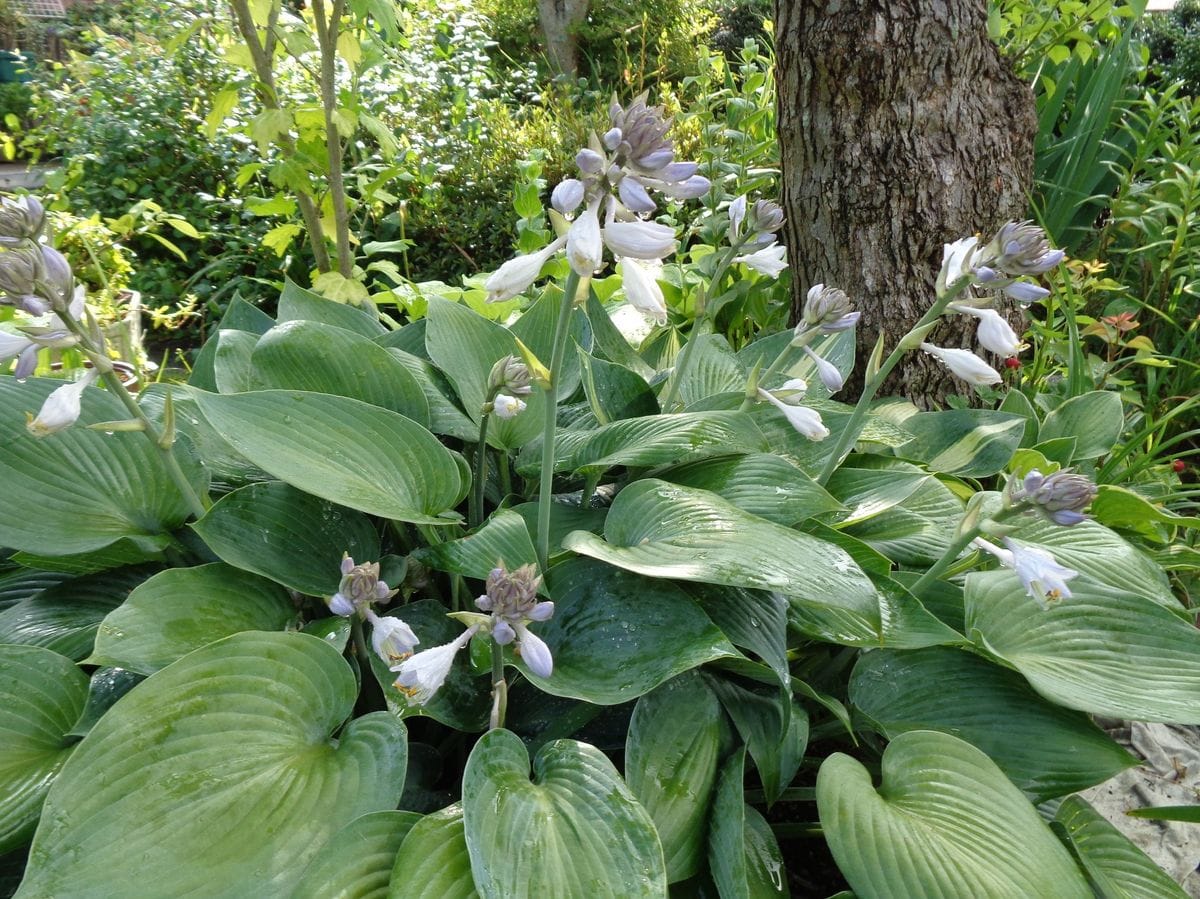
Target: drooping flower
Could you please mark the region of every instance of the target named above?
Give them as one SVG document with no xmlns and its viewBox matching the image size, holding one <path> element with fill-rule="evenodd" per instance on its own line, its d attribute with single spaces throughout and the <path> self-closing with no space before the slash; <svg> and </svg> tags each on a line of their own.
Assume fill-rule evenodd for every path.
<svg viewBox="0 0 1200 899">
<path fill-rule="evenodd" d="M 606 223 L 603 233 L 603 241 L 615 255 L 645 260 L 656 260 L 661 259 L 673 252 L 677 245 L 674 230 L 667 226 L 645 221 L 632 221 L 628 222 L 613 221 Z"/>
<path fill-rule="evenodd" d="M 775 278 L 789 266 L 786 257 L 786 247 L 773 243 L 751 254 L 746 254 L 735 257 L 733 261 L 745 265 L 760 274 Z"/>
<path fill-rule="evenodd" d="M 996 384 L 1002 381 L 1002 376 L 971 351 L 963 349 L 939 347 L 923 341 L 919 348 L 934 356 L 947 366 L 954 375 L 976 386 Z"/>
<path fill-rule="evenodd" d="M 18 361 L 14 373 L 19 380 L 28 376 L 35 369 L 39 346 L 27 337 L 0 330 L 0 365 L 15 357 Z"/>
<path fill-rule="evenodd" d="M 525 410 L 527 405 L 523 400 L 503 393 L 498 393 L 492 401 L 493 411 L 496 416 L 503 420 L 513 419 Z"/>
<path fill-rule="evenodd" d="M 982 538 L 976 538 L 974 543 L 997 558 L 1003 566 L 1014 570 L 1021 581 L 1028 595 L 1046 609 L 1048 602 L 1071 597 L 1071 593 L 1066 582 L 1080 573 L 1058 563 L 1051 554 L 1042 548 L 1018 543 L 1006 537 L 1003 541 L 1005 548 L 999 547 Z"/>
<path fill-rule="evenodd" d="M 27 429 L 34 437 L 43 438 L 68 428 L 77 421 L 81 413 L 81 399 L 85 388 L 94 382 L 99 374 L 93 369 L 88 369 L 80 380 L 59 387 L 49 394 L 36 417 L 27 422 Z"/>
<path fill-rule="evenodd" d="M 985 349 L 1004 357 L 1016 356 L 1022 348 L 1021 340 L 1004 318 L 994 309 L 952 304 L 949 308 L 953 311 L 973 316 L 979 320 L 976 336 L 978 341 Z"/>
<path fill-rule="evenodd" d="M 480 625 L 473 625 L 453 641 L 423 651 L 410 656 L 390 669 L 398 675 L 394 685 L 409 697 L 409 701 L 418 705 L 425 705 L 445 682 L 457 655 L 480 629 Z"/>
<path fill-rule="evenodd" d="M 504 301 L 521 293 L 534 283 L 544 266 L 566 243 L 566 238 L 560 238 L 536 252 L 518 256 L 504 263 L 485 282 L 484 288 L 488 291 L 487 302 L 491 303 Z"/>
<path fill-rule="evenodd" d="M 567 235 L 566 246 L 567 259 L 572 269 L 582 278 L 590 278 L 602 263 L 603 245 L 598 216 L 595 208 L 590 207 L 577 217 L 570 227 Z"/>
<path fill-rule="evenodd" d="M 411 655 L 414 648 L 420 641 L 409 625 L 399 618 L 392 616 L 380 616 L 368 607 L 364 611 L 365 618 L 372 624 L 372 647 L 377 656 L 390 666 L 399 662 Z"/>
<path fill-rule="evenodd" d="M 802 394 L 789 401 L 778 398 L 773 393 L 762 388 L 757 389 L 759 397 L 766 400 L 782 412 L 792 427 L 800 434 L 813 441 L 821 441 L 830 435 L 830 431 L 825 427 L 819 413 L 814 409 L 793 404 L 801 398 Z M 795 382 L 788 382 L 783 386 L 783 390 L 789 390 L 789 385 Z M 796 390 L 790 389 L 793 394 Z"/>
<path fill-rule="evenodd" d="M 661 326 L 667 323 L 667 311 L 664 297 L 656 279 L 644 266 L 631 258 L 624 257 L 619 259 L 625 296 L 629 304 Z"/>
<path fill-rule="evenodd" d="M 334 614 L 346 617 L 364 609 L 371 603 L 385 600 L 399 592 L 390 588 L 387 583 L 379 579 L 380 567 L 378 562 L 358 564 L 345 553 L 339 567 L 342 575 L 338 590 L 329 600 L 330 609 Z"/>
<path fill-rule="evenodd" d="M 1006 500 L 1010 505 L 1036 509 L 1061 526 L 1072 526 L 1088 519 L 1082 512 L 1097 495 L 1098 487 L 1085 476 L 1064 469 L 1046 476 L 1034 468 L 1021 479 L 1011 478 L 1006 489 Z"/>
<path fill-rule="evenodd" d="M 547 644 L 539 637 L 531 632 L 523 622 L 519 622 L 514 625 L 519 653 L 531 672 L 538 677 L 549 678 L 553 672 L 553 660 L 551 652 Z"/>
<path fill-rule="evenodd" d="M 838 392 L 844 385 L 844 378 L 837 366 L 815 353 L 807 344 L 803 349 L 807 356 L 813 361 L 817 368 L 818 375 L 824 386 L 832 393 Z"/>
</svg>

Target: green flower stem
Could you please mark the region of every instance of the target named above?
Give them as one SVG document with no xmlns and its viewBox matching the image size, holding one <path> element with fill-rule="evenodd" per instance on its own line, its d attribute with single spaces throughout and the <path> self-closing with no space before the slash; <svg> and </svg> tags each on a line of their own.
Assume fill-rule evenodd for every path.
<svg viewBox="0 0 1200 899">
<path fill-rule="evenodd" d="M 476 450 L 474 480 L 469 505 L 469 525 L 473 529 L 482 524 L 487 470 L 487 437 L 490 418 L 490 413 L 484 411 L 481 416 L 479 436 Z"/>
<path fill-rule="evenodd" d="M 968 547 L 974 539 L 982 533 L 981 527 L 977 525 L 968 529 L 957 537 L 947 548 L 939 559 L 909 588 L 910 592 L 920 598 L 921 593 L 926 589 L 955 563 L 964 549 Z"/>
<path fill-rule="evenodd" d="M 370 666 L 370 660 L 362 620 L 357 613 L 353 613 L 350 618 L 352 634 L 352 641 L 361 666 Z"/>
<path fill-rule="evenodd" d="M 501 491 L 504 497 L 510 496 L 513 492 L 509 460 L 506 452 L 499 453 L 499 474 L 501 485 Z"/>
<path fill-rule="evenodd" d="M 765 384 L 783 368 L 785 362 L 791 355 L 793 350 L 807 346 L 818 334 L 818 330 L 804 330 L 783 348 L 768 368 L 759 375 L 758 384 Z"/>
<path fill-rule="evenodd" d="M 721 282 L 735 258 L 744 246 L 745 237 L 728 248 L 715 270 L 707 291 L 702 287 L 698 290 L 693 328 L 688 341 L 681 350 L 676 362 L 675 369 L 668 381 L 666 393 L 661 402 L 661 407 L 664 412 L 670 412 L 675 402 L 680 385 L 690 365 L 693 347 L 697 337 L 712 332 L 712 320 L 707 314 L 706 304 L 707 294 L 718 294 Z"/>
<path fill-rule="evenodd" d="M 491 642 L 492 664 L 493 704 L 490 721 L 490 729 L 502 728 L 505 722 L 507 703 L 507 686 L 504 671 L 503 647 L 492 637 Z"/>
<path fill-rule="evenodd" d="M 965 277 L 952 284 L 944 296 L 938 298 L 927 312 L 897 344 L 871 379 L 867 382 L 850 418 L 836 440 L 832 451 L 816 480 L 823 487 L 838 467 L 843 456 L 855 442 L 861 432 L 863 422 L 873 398 L 887 377 L 905 354 L 915 347 L 909 345 L 914 335 L 940 318 L 951 303 L 971 285 L 971 278 Z"/>
<path fill-rule="evenodd" d="M 164 442 L 164 435 L 145 413 L 135 398 L 130 395 L 104 354 L 102 347 L 98 348 L 94 345 L 86 329 L 69 314 L 64 312 L 59 315 L 60 320 L 79 338 L 80 344 L 92 359 L 93 364 L 110 393 L 119 399 L 131 416 L 141 424 L 143 432 L 155 447 L 169 475 L 179 491 L 193 516 L 198 519 L 203 517 L 211 503 L 207 496 L 201 497 L 188 479 L 173 451 L 173 441 Z"/>
<path fill-rule="evenodd" d="M 545 390 L 546 396 L 542 456 L 538 501 L 537 554 L 540 569 L 543 574 L 548 570 L 549 552 L 549 538 L 555 452 L 558 398 L 557 394 L 569 331 L 570 320 L 580 279 L 579 275 L 572 270 L 568 273 L 563 290 L 563 296 L 558 313 L 549 370 L 549 383 Z"/>
</svg>

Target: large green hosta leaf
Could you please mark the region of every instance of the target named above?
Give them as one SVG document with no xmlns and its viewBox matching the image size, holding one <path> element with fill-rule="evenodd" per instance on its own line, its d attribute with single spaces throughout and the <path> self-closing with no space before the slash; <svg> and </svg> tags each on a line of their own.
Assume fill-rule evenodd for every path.
<svg viewBox="0 0 1200 899">
<path fill-rule="evenodd" d="M 751 515 L 713 493 L 646 478 L 620 491 L 606 518 L 604 539 L 583 531 L 570 534 L 563 545 L 571 550 L 649 576 L 770 590 L 786 594 L 795 603 L 837 608 L 877 632 L 881 628 L 876 588 L 845 551 L 829 543 Z"/>
<path fill-rule="evenodd" d="M 1081 577 L 1070 581 L 1072 596 L 1043 609 L 1027 595 L 1011 571 L 974 572 L 966 580 L 966 625 L 969 633 L 989 651 L 1018 670 L 1040 694 L 1061 705 L 1109 717 L 1188 724 L 1200 724 L 1200 633 L 1195 626 L 1150 600 L 1131 592 L 1097 584 Z"/>
<path fill-rule="evenodd" d="M 555 614 L 549 621 L 532 626 L 553 651 L 554 670 L 550 678 L 539 678 L 520 664 L 527 677 L 545 692 L 605 705 L 632 700 L 678 674 L 716 659 L 737 656 L 735 649 L 692 599 L 673 583 L 646 579 L 589 559 L 571 559 L 552 567 L 546 580 L 555 601 Z"/>
<path fill-rule="evenodd" d="M 466 483 L 455 456 L 424 428 L 400 414 L 345 397 L 294 391 L 271 390 L 225 396 L 197 393 L 198 404 L 211 425 L 245 457 L 275 477 L 303 491 L 350 508 L 396 520 L 430 524 L 446 524 L 449 520 L 438 515 L 454 507 L 465 493 Z"/>
<path fill-rule="evenodd" d="M 305 634 L 244 633 L 195 651 L 137 686 L 106 714 L 77 748 L 51 789 L 19 895 L 23 899 L 121 896 L 245 897 L 250 884 L 255 897 L 292 897 L 305 866 L 337 831 L 361 814 L 394 808 L 402 790 L 406 757 L 404 726 L 388 713 L 374 713 L 352 721 L 331 738 L 351 713 L 357 692 L 354 675 L 336 650 Z"/>
<path fill-rule="evenodd" d="M 33 831 L 49 786 L 75 747 L 67 736 L 84 707 L 88 690 L 88 679 L 71 660 L 41 647 L 0 645 L 0 732 L 3 736 L 3 748 L 0 752 L 0 793 L 4 798 L 0 806 L 0 854 L 24 844 Z"/>
<path fill-rule="evenodd" d="M 286 591 L 271 581 L 220 562 L 189 568 L 174 568 L 161 572 L 134 589 L 122 605 L 108 614 L 100 626 L 89 664 L 118 666 L 149 675 L 196 649 L 233 634 L 253 630 L 281 630 L 296 619 L 296 609 Z"/>
<path fill-rule="evenodd" d="M 1186 899 L 1187 895 L 1170 876 L 1084 800 L 1076 795 L 1063 800 L 1055 816 L 1077 854 L 1100 899 Z"/>
<path fill-rule="evenodd" d="M 666 871 L 662 849 L 653 822 L 604 754 L 590 745 L 569 740 L 557 740 L 543 747 L 534 761 L 534 779 L 530 781 L 529 756 L 519 736 L 500 728 L 486 733 L 473 747 L 463 778 L 463 807 L 466 837 L 476 888 L 485 899 L 520 899 L 549 896 L 614 897 L 666 897 Z"/>
<path fill-rule="evenodd" d="M 757 899 L 788 894 L 783 858 L 773 832 L 760 813 L 745 803 L 743 786 L 746 749 L 739 749 L 726 762 L 721 770 L 712 810 L 708 839 L 710 868 L 720 896 L 729 899 Z"/>
<path fill-rule="evenodd" d="M 525 564 L 536 562 L 536 553 L 524 517 L 511 510 L 499 510 L 478 531 L 465 537 L 426 548 L 420 555 L 422 561 L 437 569 L 484 580 L 492 569 L 502 562 L 511 571 Z"/>
<path fill-rule="evenodd" d="M 556 442 L 555 471 L 602 470 L 618 465 L 645 467 L 664 465 L 707 456 L 757 452 L 766 449 L 765 439 L 750 417 L 744 413 L 715 411 L 653 416 L 615 421 L 592 431 L 561 431 Z M 523 471 L 536 471 L 540 460 L 531 454 L 523 454 L 518 466 Z"/>
<path fill-rule="evenodd" d="M 0 516 L 0 546 L 37 553 L 64 555 L 90 552 L 127 537 L 150 549 L 159 549 L 167 540 L 167 534 L 186 520 L 190 511 L 168 475 L 154 446 L 141 433 L 104 433 L 87 429 L 88 424 L 128 418 L 127 410 L 117 398 L 98 388 L 86 388 L 82 398 L 82 410 L 77 426 L 40 440 L 30 435 L 24 427 L 26 412 L 36 413 L 49 393 L 64 383 L 60 380 L 30 379 L 22 384 L 9 376 L 0 376 L 0 421 L 3 425 L 0 441 L 0 476 L 7 513 Z M 204 477 L 196 470 L 192 478 L 197 487 L 207 487 Z"/>
<path fill-rule="evenodd" d="M 1068 399 L 1047 415 L 1040 428 L 1039 440 L 1043 442 L 1059 438 L 1075 438 L 1077 442 L 1072 454 L 1072 460 L 1092 459 L 1111 453 L 1119 438 L 1124 424 L 1123 402 L 1119 393 L 1111 391 L 1092 391 Z"/>
<path fill-rule="evenodd" d="M 430 424 L 428 404 L 421 386 L 407 368 L 384 347 L 367 338 L 342 329 L 311 322 L 295 321 L 278 325 L 259 339 L 250 358 L 250 389 L 279 388 L 347 396 L 400 413 L 426 427 Z"/>
<path fill-rule="evenodd" d="M 277 322 L 304 321 L 317 322 L 338 327 L 366 337 L 375 337 L 386 333 L 387 329 L 376 316 L 356 307 L 330 300 L 300 286 L 288 279 L 280 295 L 277 316 Z"/>
<path fill-rule="evenodd" d="M 418 813 L 401 811 L 379 811 L 357 818 L 340 830 L 308 865 L 291 899 L 386 899 L 396 856 L 403 841 L 421 817 Z"/>
<path fill-rule="evenodd" d="M 1017 673 L 956 649 L 933 647 L 909 652 L 881 651 L 864 654 L 856 664 L 849 686 L 850 700 L 891 738 L 911 730 L 939 730 L 964 739 L 986 752 L 1015 784 L 1036 802 L 1071 793 L 1108 779 L 1137 761 L 1099 729 L 1088 716 L 1044 701 Z"/>
<path fill-rule="evenodd" d="M 251 484 L 224 496 L 193 526 L 210 550 L 227 563 L 264 576 L 305 595 L 330 596 L 339 589 L 341 556 L 346 553 L 359 562 L 376 561 L 381 550 L 374 523 L 364 514 L 337 506 L 281 482 Z"/>
<path fill-rule="evenodd" d="M 867 770 L 855 759 L 837 752 L 823 762 L 817 780 L 818 809 L 825 835 L 836 862 L 859 899 L 895 899 L 899 897 L 970 897 L 974 899 L 1014 899 L 1018 897 L 1053 897 L 1057 899 L 1089 899 L 1092 895 L 1085 879 L 1029 801 L 982 751 L 955 737 L 932 731 L 911 731 L 892 740 L 882 758 L 882 784 L 876 789 Z"/>
<path fill-rule="evenodd" d="M 477 899 L 464 832 L 462 806 L 454 805 L 425 816 L 413 826 L 401 845 L 392 870 L 389 899 L 412 899 L 417 896 L 440 899 Z"/>
<path fill-rule="evenodd" d="M 1020 444 L 1025 428 L 1025 420 L 1018 415 L 979 409 L 961 409 L 935 412 L 925 412 L 910 416 L 904 421 L 904 428 L 914 435 L 912 440 L 899 448 L 900 455 L 923 462 L 934 472 L 973 477 L 989 476 L 1003 470 Z"/>
<path fill-rule="evenodd" d="M 703 858 L 709 801 L 716 779 L 720 754 L 722 731 L 721 707 L 716 697 L 694 671 L 671 680 L 639 699 L 631 719 L 625 747 L 625 777 L 630 789 L 651 816 L 661 840 L 666 861 L 668 880 L 672 883 L 695 875 Z"/>
</svg>

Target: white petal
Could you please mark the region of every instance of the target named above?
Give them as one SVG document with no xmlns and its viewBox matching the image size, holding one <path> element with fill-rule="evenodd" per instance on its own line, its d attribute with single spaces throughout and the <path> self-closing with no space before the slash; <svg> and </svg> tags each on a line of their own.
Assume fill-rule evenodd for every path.
<svg viewBox="0 0 1200 899">
<path fill-rule="evenodd" d="M 956 312 L 970 315 L 978 319 L 977 339 L 984 348 L 1003 357 L 1014 356 L 1020 352 L 1022 345 L 1018 336 L 1003 317 L 995 309 L 951 304 L 950 309 Z"/>
<path fill-rule="evenodd" d="M 487 302 L 500 302 L 511 298 L 523 292 L 536 280 L 546 262 L 564 245 L 565 240 L 561 238 L 539 251 L 518 256 L 506 262 L 488 278 L 484 285 L 488 293 Z"/>
<path fill-rule="evenodd" d="M 566 246 L 568 260 L 573 270 L 582 278 L 591 276 L 601 265 L 603 248 L 601 232 L 597 211 L 589 207 L 573 222 L 568 232 Z"/>
<path fill-rule="evenodd" d="M 773 278 L 778 276 L 788 265 L 786 258 L 786 247 L 777 243 L 772 244 L 752 254 L 735 257 L 734 262 L 742 263 L 756 272 Z"/>
<path fill-rule="evenodd" d="M 609 222 L 604 230 L 603 240 L 616 256 L 624 256 L 640 259 L 660 259 L 672 253 L 676 247 L 675 232 L 670 227 L 651 222 L 634 221 L 636 222 Z"/>
<path fill-rule="evenodd" d="M 553 660 L 549 647 L 541 638 L 534 634 L 522 623 L 518 623 L 516 627 L 521 657 L 531 672 L 539 677 L 546 678 L 550 677 L 553 671 Z"/>
<path fill-rule="evenodd" d="M 386 663 L 390 665 L 410 655 L 415 647 L 420 641 L 407 623 L 398 618 L 390 616 L 378 616 L 369 611 L 367 616 L 373 625 L 372 636 L 372 645 L 377 656 Z"/>
<path fill-rule="evenodd" d="M 78 381 L 64 385 L 54 390 L 46 399 L 36 418 L 27 424 L 27 430 L 36 437 L 44 437 L 66 429 L 76 422 L 81 412 L 81 397 L 85 388 L 93 381 L 96 375 L 95 371 L 91 371 Z"/>
<path fill-rule="evenodd" d="M 805 345 L 804 350 L 817 367 L 818 375 L 824 386 L 832 393 L 838 392 L 844 385 L 844 378 L 838 368 L 832 363 L 817 354 Z"/>
<path fill-rule="evenodd" d="M 741 226 L 746 214 L 747 206 L 747 195 L 743 194 L 731 202 L 728 210 L 728 214 L 730 223 L 730 236 L 736 239 L 740 233 Z"/>
<path fill-rule="evenodd" d="M 399 673 L 394 685 L 408 695 L 411 702 L 420 705 L 427 703 L 442 685 L 450 671 L 457 653 L 466 645 L 477 630 L 474 625 L 452 642 L 428 649 L 407 658 L 399 666 L 393 666 L 391 670 Z"/>
<path fill-rule="evenodd" d="M 660 325 L 665 325 L 667 321 L 667 313 L 664 297 L 656 279 L 640 264 L 631 258 L 624 257 L 619 259 L 625 295 L 631 305 Z"/>
<path fill-rule="evenodd" d="M 498 418 L 506 420 L 514 418 L 526 409 L 526 403 L 518 398 L 504 394 L 497 394 L 493 401 L 493 410 Z"/>
<path fill-rule="evenodd" d="M 822 440 L 829 436 L 830 432 L 824 425 L 819 413 L 815 410 L 807 407 L 790 405 L 781 401 L 768 392 L 760 388 L 758 392 L 760 396 L 766 399 L 784 413 L 790 425 L 799 433 L 811 440 L 816 441 Z"/>
<path fill-rule="evenodd" d="M 949 368 L 952 374 L 977 386 L 1001 383 L 1002 376 L 971 351 L 963 349 L 938 347 L 928 343 L 922 343 L 920 348 L 936 357 Z"/>
<path fill-rule="evenodd" d="M 23 336 L 0 330 L 0 362 L 19 355 L 35 343 Z"/>
</svg>

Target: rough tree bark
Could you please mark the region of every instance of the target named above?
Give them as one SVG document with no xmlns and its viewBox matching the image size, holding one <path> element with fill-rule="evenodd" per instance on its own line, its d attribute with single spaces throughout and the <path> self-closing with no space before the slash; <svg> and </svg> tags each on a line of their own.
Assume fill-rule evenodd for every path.
<svg viewBox="0 0 1200 899">
<path fill-rule="evenodd" d="M 576 29 L 586 20 L 590 0 L 538 0 L 539 19 L 546 42 L 547 55 L 552 65 L 558 73 L 574 77 L 578 71 Z"/>
<path fill-rule="evenodd" d="M 784 184 L 782 202 L 788 219 L 785 230 L 794 279 L 794 316 L 809 285 L 819 282 L 844 288 L 864 314 L 858 331 L 860 361 L 867 357 L 881 329 L 888 335 L 888 350 L 928 307 L 945 242 L 1025 216 L 1031 183 L 1036 114 L 1032 92 L 1011 70 L 987 37 L 985 0 L 776 0 L 778 122 Z M 958 389 L 936 362 L 923 354 L 910 354 L 883 388 L 928 406 Z M 944 346 L 969 346 L 973 343 L 974 321 L 954 315 L 930 339 Z M 845 395 L 861 391 L 861 364 Z"/>
</svg>

